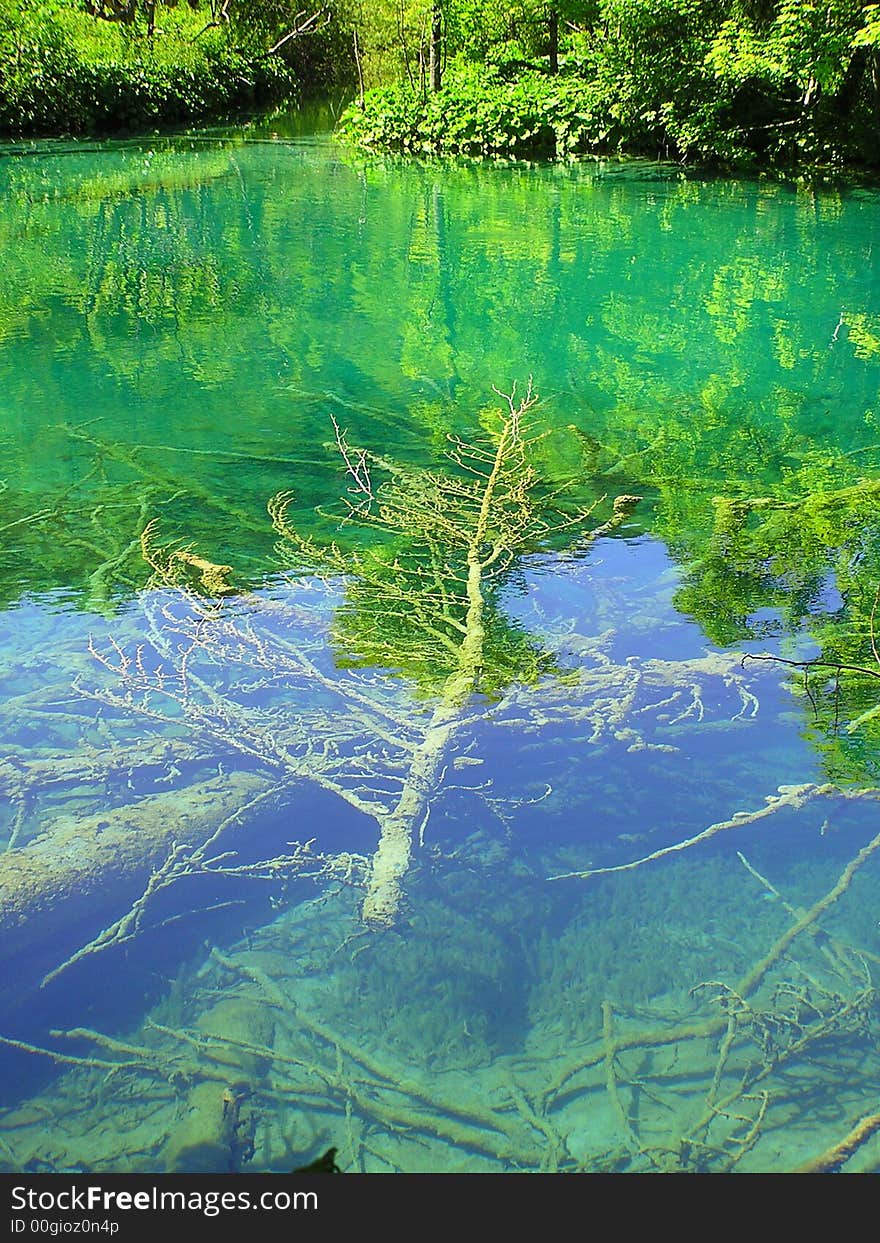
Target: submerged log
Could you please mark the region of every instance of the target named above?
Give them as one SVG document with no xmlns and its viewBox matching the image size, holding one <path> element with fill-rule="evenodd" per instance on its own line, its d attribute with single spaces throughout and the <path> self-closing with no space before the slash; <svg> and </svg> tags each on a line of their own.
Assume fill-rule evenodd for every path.
<svg viewBox="0 0 880 1243">
<path fill-rule="evenodd" d="M 520 421 L 535 402 L 531 389 L 517 411 L 508 396 L 509 416 L 504 418 L 493 455 L 484 457 L 480 468 L 472 470 L 482 482 L 469 496 L 470 505 L 462 505 L 460 518 L 450 503 L 439 533 L 448 542 L 450 555 L 464 553 L 464 582 L 456 580 L 454 592 L 438 575 L 435 585 L 441 597 L 440 624 L 451 621 L 454 636 L 446 639 L 455 656 L 454 665 L 440 691 L 439 701 L 416 748 L 398 801 L 390 813 L 379 814 L 380 835 L 361 915 L 366 925 L 377 930 L 392 928 L 397 921 L 414 845 L 424 828 L 432 800 L 456 741 L 467 724 L 467 707 L 479 691 L 487 657 L 487 616 L 492 582 L 529 540 L 544 538 L 551 529 L 540 517 L 536 522 L 529 496 L 536 479 L 526 457 L 527 440 L 521 434 Z M 621 525 L 640 498 L 623 494 L 614 499 L 611 518 L 580 538 L 581 547 Z M 394 502 L 385 497 L 380 514 L 386 526 L 404 525 L 418 511 L 416 496 L 405 494 Z M 563 525 L 585 522 L 592 511 L 591 506 Z M 448 612 L 454 600 L 465 620 L 461 621 Z M 403 515 L 395 515 L 395 504 L 401 505 Z M 372 488 L 367 480 L 366 492 L 372 500 Z"/>
<path fill-rule="evenodd" d="M 856 1151 L 880 1130 L 880 1114 L 876 1113 L 862 1118 L 843 1139 L 828 1149 L 803 1163 L 795 1169 L 795 1173 L 837 1173 Z"/>
<path fill-rule="evenodd" d="M 242 825 L 254 817 L 247 807 L 258 795 L 272 791 L 266 776 L 234 772 L 83 818 L 62 817 L 33 843 L 0 854 L 0 962 L 23 956 L 30 974 L 39 969 L 37 962 L 61 961 L 73 948 L 123 915 L 144 890 L 154 872 L 163 865 L 176 845 L 198 848 L 228 819 L 240 811 Z M 263 799 L 260 814 L 267 807 Z"/>
</svg>

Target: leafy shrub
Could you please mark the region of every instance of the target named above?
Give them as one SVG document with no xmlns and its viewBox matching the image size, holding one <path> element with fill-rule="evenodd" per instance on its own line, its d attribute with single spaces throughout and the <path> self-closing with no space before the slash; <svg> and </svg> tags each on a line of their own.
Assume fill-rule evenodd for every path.
<svg viewBox="0 0 880 1243">
<path fill-rule="evenodd" d="M 344 115 L 338 132 L 365 145 L 426 153 L 504 154 L 520 157 L 556 156 L 604 149 L 615 141 L 587 83 L 575 77 L 549 77 L 537 70 L 528 70 L 510 81 L 496 68 L 459 65 L 449 72 L 440 93 L 425 95 L 402 84 L 368 92 L 363 107 L 352 105 Z"/>
</svg>

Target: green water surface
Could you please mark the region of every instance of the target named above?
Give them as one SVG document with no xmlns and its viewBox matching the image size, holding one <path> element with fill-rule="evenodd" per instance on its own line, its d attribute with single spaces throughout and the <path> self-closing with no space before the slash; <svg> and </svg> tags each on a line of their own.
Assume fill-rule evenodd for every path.
<svg viewBox="0 0 880 1243">
<path fill-rule="evenodd" d="M 334 1145 L 345 1170 L 789 1170 L 830 1146 L 875 1107 L 878 937 L 872 801 L 878 773 L 876 603 L 880 577 L 880 266 L 880 191 L 713 179 L 642 161 L 552 165 L 425 162 L 355 154 L 322 135 L 285 136 L 280 126 L 100 145 L 42 145 L 0 152 L 0 623 L 4 820 L 11 851 L 127 804 L 178 791 L 182 818 L 195 781 L 260 772 L 260 740 L 305 720 L 322 746 L 355 755 L 339 681 L 352 661 L 389 720 L 427 713 L 436 685 L 386 616 L 352 603 L 338 577 L 284 576 L 266 504 L 280 490 L 293 492 L 287 513 L 301 534 L 350 558 L 380 536 L 333 516 L 347 483 L 335 435 L 413 470 L 443 468 L 451 437 L 490 437 L 504 393 L 535 388 L 539 485 L 606 519 L 615 495 L 641 497 L 624 524 L 583 551 L 562 535 L 516 561 L 496 602 L 494 712 L 476 712 L 431 801 L 400 927 L 377 935 L 358 919 L 374 828 L 326 789 L 292 792 L 248 858 L 259 860 L 306 839 L 351 864 L 318 881 L 185 879 L 167 888 L 117 940 L 38 984 L 99 932 L 87 913 L 17 955 L 2 1033 L 18 1085 L 0 1115 L 0 1160 L 13 1170 L 289 1169 Z M 157 541 L 227 569 L 223 618 L 311 654 L 315 679 L 257 676 L 228 641 L 192 659 L 215 743 L 205 752 L 184 709 L 124 693 L 127 660 L 178 659 L 192 601 L 151 577 L 140 536 L 152 520 Z M 633 870 L 555 881 L 550 876 L 625 865 L 745 812 L 762 814 Z M 54 1065 L 45 1049 L 125 1061 L 122 1041 L 141 1050 L 141 1070 Z M 757 974 L 757 965 L 860 857 L 842 892 Z M 369 740 L 370 778 L 387 797 L 396 739 Z M 217 1123 L 223 1091 L 240 1093 L 241 1126 Z M 742 655 L 828 661 L 810 673 Z M 143 742 L 167 744 L 158 768 L 137 763 Z M 877 1140 L 862 1147 L 849 1168 L 877 1166 Z M 785 805 L 785 789 L 836 786 Z M 76 1042 L 48 1033 L 89 1028 Z"/>
</svg>

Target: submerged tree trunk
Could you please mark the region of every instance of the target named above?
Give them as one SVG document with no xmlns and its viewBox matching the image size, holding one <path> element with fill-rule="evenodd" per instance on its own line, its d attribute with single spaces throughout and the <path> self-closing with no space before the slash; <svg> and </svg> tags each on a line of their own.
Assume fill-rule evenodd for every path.
<svg viewBox="0 0 880 1243">
<path fill-rule="evenodd" d="M 453 744 L 470 720 L 463 709 L 479 688 L 484 663 L 486 632 L 484 623 L 486 582 L 509 549 L 498 531 L 492 532 L 493 521 L 497 521 L 496 507 L 510 482 L 504 478 L 512 457 L 522 444 L 518 417 L 532 405 L 531 397 L 505 422 L 482 493 L 479 510 L 468 540 L 466 589 L 467 611 L 458 653 L 458 664 L 441 689 L 440 700 L 415 750 L 399 799 L 388 815 L 379 814 L 380 840 L 373 858 L 368 890 L 362 909 L 363 922 L 377 929 L 394 925 L 402 898 L 402 882 L 409 868 L 414 843 L 424 828 L 430 809 L 431 799 L 440 787 L 444 767 L 452 757 Z M 591 539 L 618 526 L 638 498 L 620 497 L 615 502 L 612 518 L 591 534 Z"/>
<path fill-rule="evenodd" d="M 483 620 L 484 602 L 482 585 L 483 565 L 480 559 L 480 543 L 475 542 L 468 554 L 468 600 L 467 631 L 460 648 L 459 667 L 446 681 L 439 706 L 434 711 L 422 741 L 416 748 L 400 798 L 390 814 L 380 819 L 380 839 L 373 861 L 369 886 L 362 910 L 364 922 L 373 927 L 389 927 L 395 922 L 402 896 L 402 882 L 409 868 L 414 841 L 427 820 L 432 795 L 436 794 L 455 739 L 467 722 L 462 709 L 477 689 L 483 662 L 484 632 Z M 496 475 L 486 491 L 486 517 Z"/>
<path fill-rule="evenodd" d="M 447 679 L 423 740 L 414 751 L 411 766 L 399 800 L 391 813 L 380 821 L 381 836 L 373 862 L 369 888 L 363 907 L 363 919 L 370 926 L 386 927 L 394 924 L 402 895 L 401 882 L 408 869 L 415 836 L 424 825 L 430 806 L 430 796 L 438 789 L 440 776 L 455 737 L 464 725 L 463 707 L 477 689 L 482 666 L 485 635 L 483 580 L 484 572 L 498 559 L 498 546 L 487 545 L 487 534 L 495 496 L 505 462 L 518 435 L 516 424 L 512 421 L 505 425 L 500 437 L 493 465 L 485 485 L 478 515 L 467 552 L 467 611 L 464 634 L 459 649 L 458 666 Z"/>
<path fill-rule="evenodd" d="M 197 848 L 210 838 L 224 820 L 242 810 L 243 823 L 247 819 L 246 804 L 272 787 L 267 777 L 237 772 L 199 782 L 186 788 L 153 795 L 131 804 L 83 818 L 65 817 L 44 836 L 23 847 L 9 850 L 0 856 L 0 962 L 20 956 L 31 975 L 40 961 L 51 966 L 127 911 L 177 845 Z"/>
<path fill-rule="evenodd" d="M 403 895 L 402 883 L 409 869 L 414 842 L 427 820 L 432 797 L 437 794 L 443 769 L 450 755 L 452 744 L 464 721 L 459 707 L 444 703 L 433 714 L 424 739 L 413 755 L 410 771 L 397 804 L 388 815 L 380 819 L 380 840 L 373 858 L 369 887 L 362 909 L 362 918 L 367 925 L 378 929 L 391 927 L 396 922 Z"/>
<path fill-rule="evenodd" d="M 638 498 L 618 496 L 606 523 L 583 531 L 594 505 L 564 515 L 552 498 L 534 496 L 537 474 L 528 459 L 528 447 L 539 437 L 522 425 L 538 399 L 530 384 L 517 409 L 512 394 L 500 394 L 509 405 L 499 428 L 485 444 L 468 444 L 452 436 L 447 456 L 457 469 L 454 475 L 404 471 L 375 486 L 370 473 L 371 463 L 394 472 L 394 465 L 351 447 L 337 425 L 337 441 L 350 483 L 347 505 L 349 519 L 394 535 L 397 541 L 395 558 L 347 554 L 334 543 L 323 545 L 299 534 L 287 515 L 292 493 L 277 494 L 268 508 L 296 574 L 319 567 L 328 578 L 350 582 L 335 638 L 355 667 L 402 667 L 435 697 L 430 717 L 380 712 L 375 718 L 386 755 L 389 741 L 395 753 L 391 778 L 400 785 L 393 793 L 364 784 L 355 793 L 355 804 L 377 822 L 380 837 L 370 867 L 361 917 L 371 928 L 390 928 L 396 921 L 415 843 L 421 840 L 432 803 L 442 788 L 444 771 L 458 739 L 482 712 L 471 702 L 481 689 L 498 690 L 499 669 L 512 655 L 499 649 L 500 637 L 506 633 L 496 594 L 520 554 L 546 545 L 551 535 L 580 526 L 579 547 L 620 525 Z M 371 702 L 354 686 L 353 717 L 363 717 Z M 528 682 L 537 673 L 529 644 L 521 672 Z M 520 677 L 516 657 L 500 676 L 506 686 Z M 357 763 L 369 772 L 362 749 Z M 515 651 L 516 637 L 506 635 Z"/>
</svg>

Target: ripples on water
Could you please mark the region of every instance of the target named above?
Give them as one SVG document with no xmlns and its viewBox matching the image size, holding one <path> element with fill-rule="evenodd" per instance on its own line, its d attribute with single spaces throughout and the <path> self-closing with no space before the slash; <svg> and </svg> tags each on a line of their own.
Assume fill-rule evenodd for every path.
<svg viewBox="0 0 880 1243">
<path fill-rule="evenodd" d="M 5 855 L 0 891 L 7 913 L 24 889 L 18 859 L 59 867 L 71 888 L 23 928 L 8 914 L 3 1027 L 7 1090 L 0 1122 L 0 1162 L 12 1170 L 288 1170 L 334 1145 L 345 1170 L 790 1170 L 840 1140 L 876 1099 L 877 856 L 846 872 L 877 831 L 872 799 L 806 793 L 800 808 L 766 802 L 830 777 L 872 791 L 876 749 L 870 730 L 818 713 L 787 671 L 740 655 L 827 651 L 866 617 L 877 577 L 873 507 L 857 504 L 844 541 L 830 512 L 787 526 L 785 506 L 813 492 L 871 488 L 877 445 L 878 285 L 870 259 L 877 195 L 685 178 L 655 165 L 445 166 L 358 157 L 317 141 L 219 136 L 33 151 L 0 161 L 4 277 L 0 297 L 0 384 L 5 483 L 0 634 Z M 265 501 L 291 487 L 297 523 L 318 539 L 335 530 L 313 510 L 341 493 L 331 414 L 353 443 L 418 466 L 437 466 L 449 432 L 475 436 L 499 387 L 532 372 L 545 399 L 540 470 L 551 482 L 576 477 L 579 503 L 628 491 L 645 497 L 625 528 L 582 553 L 526 556 L 505 588 L 505 614 L 556 659 L 557 673 L 473 717 L 434 797 L 395 931 L 366 931 L 359 916 L 376 823 L 328 789 L 266 773 L 259 742 L 308 732 L 327 774 L 367 756 L 364 779 L 384 798 L 393 788 L 396 740 L 358 735 L 331 626 L 343 586 L 280 576 Z M 194 632 L 186 598 L 149 588 L 138 535 L 154 517 L 164 538 L 234 570 L 226 635 L 179 661 Z M 269 652 L 280 639 L 307 653 L 320 677 L 270 676 L 244 659 L 235 635 L 250 628 Z M 417 724 L 427 702 L 405 677 L 368 668 L 357 675 L 384 712 Z M 751 514 L 749 557 L 724 527 L 716 497 L 775 499 L 769 528 Z M 175 858 L 225 823 L 215 851 L 170 883 Z M 688 849 L 586 878 L 564 874 L 622 867 L 717 825 L 728 826 Z M 109 875 L 74 871 L 77 857 L 104 859 Z M 875 1139 L 847 1167 L 876 1165 Z"/>
</svg>

